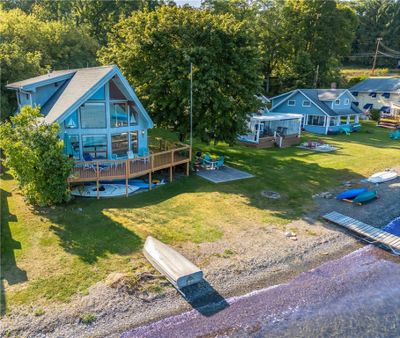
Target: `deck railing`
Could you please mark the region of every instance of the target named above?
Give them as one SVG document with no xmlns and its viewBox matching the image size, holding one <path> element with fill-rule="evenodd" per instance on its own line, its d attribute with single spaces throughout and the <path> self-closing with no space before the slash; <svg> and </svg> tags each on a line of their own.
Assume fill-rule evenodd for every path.
<svg viewBox="0 0 400 338">
<path fill-rule="evenodd" d="M 76 162 L 72 173 L 68 180 L 71 183 L 106 180 L 125 179 L 126 181 L 131 178 L 148 175 L 150 180 L 153 172 L 163 169 L 169 168 L 170 180 L 172 182 L 173 168 L 178 165 L 186 164 L 186 173 L 189 174 L 189 165 L 191 158 L 191 150 L 190 146 L 184 144 L 180 144 L 177 148 L 159 152 L 154 152 L 149 155 L 131 159 L 109 160 L 80 161 Z"/>
</svg>

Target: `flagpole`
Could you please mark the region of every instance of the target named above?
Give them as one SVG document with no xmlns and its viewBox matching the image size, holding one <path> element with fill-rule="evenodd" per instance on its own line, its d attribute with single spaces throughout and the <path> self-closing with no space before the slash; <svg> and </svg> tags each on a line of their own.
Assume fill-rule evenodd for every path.
<svg viewBox="0 0 400 338">
<path fill-rule="evenodd" d="M 193 141 L 193 134 L 192 121 L 193 123 L 192 115 L 193 101 L 192 103 L 193 97 L 193 78 L 192 63 L 190 63 L 190 146 L 192 149 Z"/>
</svg>

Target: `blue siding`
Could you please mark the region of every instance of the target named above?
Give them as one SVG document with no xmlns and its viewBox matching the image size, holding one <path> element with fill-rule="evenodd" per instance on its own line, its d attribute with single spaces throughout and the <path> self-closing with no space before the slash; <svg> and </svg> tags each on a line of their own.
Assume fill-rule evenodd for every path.
<svg viewBox="0 0 400 338">
<path fill-rule="evenodd" d="M 322 126 L 304 125 L 304 130 L 308 132 L 319 134 L 325 134 L 326 132 L 326 127 Z"/>
<path fill-rule="evenodd" d="M 311 107 L 303 107 L 302 105 L 304 100 L 310 101 L 303 94 L 298 93 L 288 98 L 287 96 L 284 102 L 277 107 L 273 106 L 270 110 L 271 113 L 292 113 L 306 115 L 310 115 L 327 116 L 319 108 L 315 106 L 311 100 Z M 287 102 L 291 100 L 295 100 L 295 106 L 289 106 Z"/>
<path fill-rule="evenodd" d="M 56 83 L 58 84 L 56 86 L 53 82 L 53 84 L 46 85 L 42 87 L 37 88 L 35 93 L 33 93 L 33 101 L 35 105 L 43 106 L 53 95 L 65 82 L 66 81 L 61 81 Z"/>
<path fill-rule="evenodd" d="M 272 106 L 275 106 L 276 105 L 283 100 L 289 95 L 292 93 L 290 92 L 283 94 L 277 98 L 272 98 L 271 100 Z"/>
<path fill-rule="evenodd" d="M 90 98 L 89 100 L 105 100 L 105 87 L 103 86 L 97 90 Z"/>
</svg>

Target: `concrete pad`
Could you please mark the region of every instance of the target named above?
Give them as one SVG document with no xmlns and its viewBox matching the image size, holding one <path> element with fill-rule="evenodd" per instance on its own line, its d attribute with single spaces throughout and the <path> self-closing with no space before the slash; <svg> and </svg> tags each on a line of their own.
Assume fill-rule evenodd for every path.
<svg viewBox="0 0 400 338">
<path fill-rule="evenodd" d="M 222 183 L 237 180 L 243 179 L 252 178 L 255 176 L 253 175 L 243 171 L 226 166 L 224 166 L 224 167 L 218 170 L 209 170 L 201 169 L 198 173 L 197 171 L 197 175 L 205 179 L 214 183 Z"/>
</svg>

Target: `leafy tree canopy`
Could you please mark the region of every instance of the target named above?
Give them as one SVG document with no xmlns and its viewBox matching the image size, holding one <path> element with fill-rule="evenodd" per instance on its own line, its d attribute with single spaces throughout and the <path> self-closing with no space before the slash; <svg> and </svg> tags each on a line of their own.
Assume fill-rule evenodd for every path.
<svg viewBox="0 0 400 338">
<path fill-rule="evenodd" d="M 246 114 L 255 108 L 254 95 L 260 91 L 261 80 L 259 74 L 259 59 L 256 39 L 243 21 L 239 21 L 229 14 L 217 14 L 204 10 L 163 6 L 152 12 L 146 10 L 139 12 L 115 26 L 109 37 L 108 46 L 100 51 L 99 56 L 102 63 L 116 63 L 135 87 L 159 126 L 172 127 L 183 134 L 189 131 L 189 66 L 193 62 L 193 129 L 195 134 L 207 141 L 211 136 L 215 141 L 224 140 L 232 143 L 243 127 Z"/>
<path fill-rule="evenodd" d="M 0 55 L 1 77 L 1 112 L 3 118 L 16 109 L 15 93 L 5 89 L 5 84 L 46 73 L 50 69 L 62 69 L 84 67 L 95 64 L 95 55 L 98 45 L 89 35 L 86 30 L 67 22 L 59 21 L 44 22 L 32 15 L 28 15 L 19 9 L 7 11 L 0 8 Z"/>
<path fill-rule="evenodd" d="M 18 182 L 22 191 L 30 203 L 41 205 L 49 205 L 66 201 L 69 199 L 69 195 L 67 179 L 71 172 L 73 163 L 63 153 L 63 142 L 59 140 L 59 124 L 53 124 L 49 125 L 41 123 L 41 116 L 39 108 L 33 108 L 29 106 L 25 106 L 20 113 L 15 116 L 10 118 L 12 120 L 0 124 L 0 147 L 4 152 L 6 158 L 5 164 L 9 169 Z"/>
</svg>

